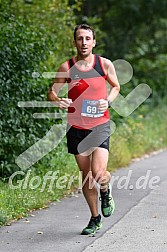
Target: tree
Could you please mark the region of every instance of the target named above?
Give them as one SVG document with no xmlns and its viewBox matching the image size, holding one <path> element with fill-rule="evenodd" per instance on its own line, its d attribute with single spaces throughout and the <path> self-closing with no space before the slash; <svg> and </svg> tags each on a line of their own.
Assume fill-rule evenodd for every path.
<svg viewBox="0 0 167 252">
<path fill-rule="evenodd" d="M 113 61 L 120 58 L 129 61 L 132 65 L 134 69 L 135 77 L 132 81 L 133 85 L 138 85 L 141 81 L 149 84 L 153 90 L 153 101 L 157 104 L 161 99 L 161 98 L 166 96 L 167 89 L 163 87 L 166 83 L 166 74 L 167 68 L 166 63 L 166 47 L 167 25 L 167 19 L 166 15 L 167 3 L 165 0 L 149 0 L 151 1 L 137 0 L 133 1 L 129 0 L 122 0 L 118 1 L 114 0 L 105 0 L 102 5 L 100 0 L 86 1 L 83 2 L 83 14 L 78 18 L 82 21 L 91 22 L 89 23 L 97 25 L 99 30 L 102 31 L 102 36 L 98 37 L 97 40 L 103 46 L 100 49 L 103 55 Z M 128 90 L 126 85 L 126 90 Z"/>
</svg>

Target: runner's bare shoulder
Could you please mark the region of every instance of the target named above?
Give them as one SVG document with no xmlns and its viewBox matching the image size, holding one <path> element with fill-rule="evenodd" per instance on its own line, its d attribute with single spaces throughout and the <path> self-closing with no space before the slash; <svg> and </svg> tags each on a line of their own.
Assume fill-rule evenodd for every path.
<svg viewBox="0 0 167 252">
<path fill-rule="evenodd" d="M 61 64 L 58 70 L 60 72 L 67 72 L 69 69 L 68 61 L 65 61 L 65 62 Z"/>
<path fill-rule="evenodd" d="M 105 71 L 107 74 L 109 67 L 110 69 L 114 68 L 113 63 L 112 64 L 111 60 L 108 59 L 103 57 L 100 57 L 101 59 L 102 64 Z"/>
</svg>

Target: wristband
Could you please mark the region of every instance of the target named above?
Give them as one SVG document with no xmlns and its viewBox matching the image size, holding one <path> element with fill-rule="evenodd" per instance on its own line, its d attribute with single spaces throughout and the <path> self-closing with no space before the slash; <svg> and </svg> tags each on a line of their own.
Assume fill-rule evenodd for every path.
<svg viewBox="0 0 167 252">
<path fill-rule="evenodd" d="M 108 108 L 111 108 L 111 102 L 108 98 L 107 100 L 108 104 Z"/>
</svg>

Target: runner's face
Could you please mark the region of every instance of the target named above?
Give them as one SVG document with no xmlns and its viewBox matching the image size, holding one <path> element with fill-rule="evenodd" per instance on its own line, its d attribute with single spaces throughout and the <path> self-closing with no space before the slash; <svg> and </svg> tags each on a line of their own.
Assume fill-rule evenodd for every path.
<svg viewBox="0 0 167 252">
<path fill-rule="evenodd" d="M 91 30 L 79 29 L 78 29 L 76 33 L 76 40 L 74 42 L 77 49 L 79 55 L 83 57 L 85 57 L 89 56 L 92 52 L 93 47 L 95 47 L 95 40 L 93 38 L 93 34 Z"/>
</svg>

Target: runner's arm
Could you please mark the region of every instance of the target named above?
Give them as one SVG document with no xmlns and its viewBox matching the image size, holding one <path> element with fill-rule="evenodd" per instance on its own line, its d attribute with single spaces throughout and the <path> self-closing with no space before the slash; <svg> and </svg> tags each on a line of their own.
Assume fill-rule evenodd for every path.
<svg viewBox="0 0 167 252">
<path fill-rule="evenodd" d="M 53 101 L 60 101 L 60 97 L 59 99 L 58 95 L 59 92 L 63 86 L 67 81 L 67 75 L 68 77 L 67 73 L 68 69 L 67 66 L 67 62 L 66 62 L 62 64 L 59 68 L 57 72 L 54 80 L 51 86 L 48 91 L 48 100 Z"/>
<path fill-rule="evenodd" d="M 120 87 L 117 77 L 113 63 L 109 60 L 108 59 L 104 59 L 104 68 L 106 71 L 107 78 L 106 79 L 111 86 L 111 88 L 107 98 L 110 102 L 115 101 L 113 100 L 117 97 L 118 93 L 119 95 Z"/>
<path fill-rule="evenodd" d="M 59 98 L 58 95 L 59 92 L 64 85 L 66 83 L 69 76 L 68 75 L 68 64 L 69 63 L 65 62 L 59 68 L 56 74 L 56 76 L 54 80 L 52 85 L 51 86 L 48 91 L 48 100 L 50 101 L 59 102 L 58 105 L 60 108 L 65 109 L 69 107 L 71 103 L 71 100 L 67 98 Z"/>
<path fill-rule="evenodd" d="M 116 75 L 115 69 L 111 61 L 105 58 L 101 57 L 101 59 L 104 70 L 107 77 L 106 79 L 109 84 L 110 84 L 111 88 L 106 100 L 101 99 L 98 108 L 100 112 L 105 112 L 108 107 L 110 102 L 114 101 L 114 100 L 117 96 L 120 90 L 120 86 Z"/>
</svg>

